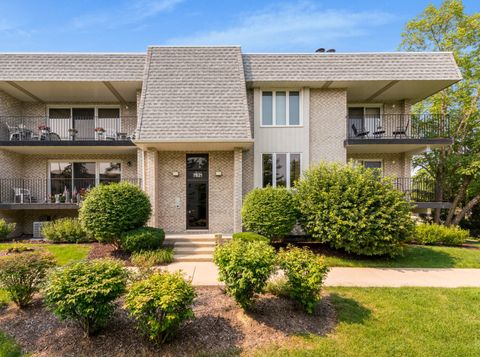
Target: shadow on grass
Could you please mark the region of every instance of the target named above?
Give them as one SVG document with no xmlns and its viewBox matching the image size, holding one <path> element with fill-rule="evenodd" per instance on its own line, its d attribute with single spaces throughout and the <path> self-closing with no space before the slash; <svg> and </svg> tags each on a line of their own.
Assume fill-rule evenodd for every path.
<svg viewBox="0 0 480 357">
<path fill-rule="evenodd" d="M 331 293 L 330 298 L 337 312 L 337 316 L 338 322 L 344 322 L 350 324 L 361 324 L 370 318 L 372 313 L 370 309 L 366 308 L 355 300 L 344 296 L 342 296 L 336 293 Z"/>
</svg>

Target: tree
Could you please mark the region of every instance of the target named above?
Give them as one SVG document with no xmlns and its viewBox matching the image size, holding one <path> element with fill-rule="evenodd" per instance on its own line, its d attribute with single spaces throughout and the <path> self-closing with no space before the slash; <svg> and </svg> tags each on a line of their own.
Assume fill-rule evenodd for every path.
<svg viewBox="0 0 480 357">
<path fill-rule="evenodd" d="M 447 200 L 453 203 L 445 218 L 445 225 L 458 224 L 480 201 L 480 187 L 477 183 L 480 179 L 480 117 L 479 106 L 480 84 L 480 13 L 470 15 L 466 14 L 461 0 L 445 0 L 438 8 L 433 5 L 427 6 L 423 13 L 407 23 L 403 33 L 400 49 L 411 51 L 451 51 L 462 73 L 463 80 L 416 105 L 413 110 L 417 112 L 448 113 L 450 118 L 450 132 L 453 139 L 453 146 L 434 149 L 415 158 L 414 163 L 426 171 L 436 182 L 435 198 L 440 201 Z M 436 208 L 434 220 L 440 224 L 441 210 Z"/>
</svg>

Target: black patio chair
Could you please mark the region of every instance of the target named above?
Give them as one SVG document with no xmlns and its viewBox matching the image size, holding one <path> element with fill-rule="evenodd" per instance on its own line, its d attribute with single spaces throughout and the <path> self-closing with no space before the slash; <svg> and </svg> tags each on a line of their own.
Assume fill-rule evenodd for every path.
<svg viewBox="0 0 480 357">
<path fill-rule="evenodd" d="M 356 127 L 353 123 L 351 127 L 353 132 L 356 138 L 357 137 L 364 137 L 366 136 L 371 132 L 367 131 L 361 131 L 359 132 Z"/>
</svg>

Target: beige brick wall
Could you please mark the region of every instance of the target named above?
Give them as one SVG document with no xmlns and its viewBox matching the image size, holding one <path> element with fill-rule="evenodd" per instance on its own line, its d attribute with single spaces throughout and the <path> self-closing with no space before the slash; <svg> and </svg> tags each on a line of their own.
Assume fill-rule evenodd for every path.
<svg viewBox="0 0 480 357">
<path fill-rule="evenodd" d="M 347 99 L 346 90 L 342 89 L 322 90 L 324 89 L 310 89 L 310 163 L 314 164 L 322 160 L 333 162 L 346 162 L 346 150 L 344 146 L 344 142 L 346 134 Z"/>
<path fill-rule="evenodd" d="M 383 164 L 383 171 L 385 176 L 404 177 L 410 177 L 411 165 L 411 158 L 408 154 L 400 153 L 362 153 L 364 154 L 356 153 L 349 153 L 347 157 L 349 161 L 352 160 L 360 161 L 363 160 L 381 160 Z"/>
</svg>

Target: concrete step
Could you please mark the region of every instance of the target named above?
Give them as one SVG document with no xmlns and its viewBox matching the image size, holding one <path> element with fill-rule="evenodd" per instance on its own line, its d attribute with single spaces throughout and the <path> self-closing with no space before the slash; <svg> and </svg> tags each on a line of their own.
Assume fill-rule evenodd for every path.
<svg viewBox="0 0 480 357">
<path fill-rule="evenodd" d="M 185 235 L 187 236 L 179 236 L 171 237 L 167 236 L 165 239 L 165 243 L 166 243 L 170 244 L 179 242 L 200 243 L 215 243 L 216 241 L 214 237 L 196 236 L 191 236 Z M 222 237 L 223 241 L 231 239 L 231 237 Z"/>
<path fill-rule="evenodd" d="M 185 247 L 174 247 L 174 251 L 175 255 L 180 254 L 213 254 L 214 251 L 214 247 L 195 247 L 187 246 Z"/>
<path fill-rule="evenodd" d="M 174 259 L 175 262 L 212 262 L 213 258 L 212 254 L 175 254 Z"/>
<path fill-rule="evenodd" d="M 216 242 L 214 241 L 199 241 L 201 242 L 195 241 L 177 241 L 173 243 L 175 247 L 214 247 L 216 246 Z"/>
</svg>

